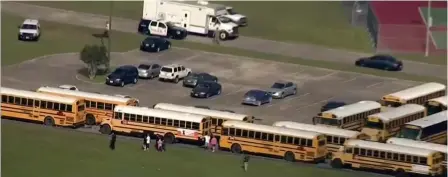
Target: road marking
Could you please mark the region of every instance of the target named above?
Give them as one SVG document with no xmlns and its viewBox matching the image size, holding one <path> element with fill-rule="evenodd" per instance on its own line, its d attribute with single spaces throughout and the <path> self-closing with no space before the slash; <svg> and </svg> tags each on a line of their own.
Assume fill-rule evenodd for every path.
<svg viewBox="0 0 448 177">
<path fill-rule="evenodd" d="M 359 77 L 353 77 L 353 78 L 346 80 L 340 83 L 345 83 L 350 82 L 357 79 Z"/>
<path fill-rule="evenodd" d="M 376 83 L 366 86 L 365 88 L 370 88 L 381 84 L 385 82 L 386 81 L 383 81 Z"/>
<path fill-rule="evenodd" d="M 301 109 L 313 106 L 319 104 L 323 102 L 326 102 L 335 97 L 334 96 L 327 98 L 327 99 L 316 102 L 305 106 L 300 107 L 297 109 L 296 110 L 300 112 L 300 108 Z"/>
<path fill-rule="evenodd" d="M 287 99 L 283 100 L 285 101 L 280 100 L 279 99 L 277 103 L 270 104 L 265 107 L 271 107 L 279 104 L 280 103 L 288 102 L 294 99 L 301 98 L 302 98 L 310 94 L 311 93 L 307 93 L 300 95 Z"/>
<path fill-rule="evenodd" d="M 328 74 L 317 78 L 321 79 L 326 78 L 335 74 L 340 73 L 338 71 L 334 71 L 334 72 Z"/>
</svg>

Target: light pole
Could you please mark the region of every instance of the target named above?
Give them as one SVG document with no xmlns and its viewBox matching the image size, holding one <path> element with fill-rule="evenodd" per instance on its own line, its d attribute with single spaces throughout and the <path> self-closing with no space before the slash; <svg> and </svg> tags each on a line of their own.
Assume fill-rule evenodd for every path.
<svg viewBox="0 0 448 177">
<path fill-rule="evenodd" d="M 110 62 L 111 56 L 111 41 L 112 25 L 112 17 L 113 5 L 113 1 L 110 1 L 110 6 L 109 21 L 108 37 L 108 58 Z"/>
<path fill-rule="evenodd" d="M 429 53 L 430 33 L 430 28 L 432 25 L 431 8 L 431 0 L 429 0 L 428 3 L 427 17 L 426 22 L 426 38 L 425 53 L 425 57 L 428 57 Z"/>
</svg>

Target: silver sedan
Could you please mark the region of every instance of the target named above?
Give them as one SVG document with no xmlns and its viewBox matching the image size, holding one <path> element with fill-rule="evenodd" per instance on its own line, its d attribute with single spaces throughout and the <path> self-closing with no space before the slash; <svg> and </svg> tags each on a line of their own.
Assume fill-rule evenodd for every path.
<svg viewBox="0 0 448 177">
<path fill-rule="evenodd" d="M 291 95 L 296 95 L 297 93 L 297 85 L 291 82 L 283 81 L 278 81 L 274 83 L 267 91 L 268 92 L 272 95 L 273 98 L 284 98 Z"/>
</svg>

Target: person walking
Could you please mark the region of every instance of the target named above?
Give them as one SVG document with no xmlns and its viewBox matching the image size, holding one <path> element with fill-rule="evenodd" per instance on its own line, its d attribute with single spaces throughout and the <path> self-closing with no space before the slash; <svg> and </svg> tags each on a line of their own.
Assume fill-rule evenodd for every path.
<svg viewBox="0 0 448 177">
<path fill-rule="evenodd" d="M 249 163 L 250 157 L 249 155 L 245 154 L 243 160 L 243 167 L 245 172 L 247 172 Z"/>
<path fill-rule="evenodd" d="M 215 150 L 217 146 L 218 142 L 216 137 L 212 135 L 212 138 L 210 142 L 211 148 L 213 153 L 214 151 L 215 153 Z"/>
<path fill-rule="evenodd" d="M 220 45 L 218 44 L 220 44 L 219 31 L 217 30 L 215 30 L 213 34 L 213 43 Z"/>
<path fill-rule="evenodd" d="M 111 150 L 115 150 L 116 136 L 116 135 L 113 131 L 110 136 L 110 140 L 109 147 Z"/>
<path fill-rule="evenodd" d="M 209 135 L 205 135 L 203 138 L 204 138 L 204 147 L 207 151 L 210 147 L 209 146 L 210 140 L 210 136 Z"/>
<path fill-rule="evenodd" d="M 147 134 L 143 139 L 143 149 L 144 151 L 149 150 L 150 144 L 151 139 L 149 134 Z"/>
<path fill-rule="evenodd" d="M 157 142 L 157 150 L 160 152 L 164 151 L 163 150 L 163 141 L 159 136 L 159 140 Z"/>
</svg>

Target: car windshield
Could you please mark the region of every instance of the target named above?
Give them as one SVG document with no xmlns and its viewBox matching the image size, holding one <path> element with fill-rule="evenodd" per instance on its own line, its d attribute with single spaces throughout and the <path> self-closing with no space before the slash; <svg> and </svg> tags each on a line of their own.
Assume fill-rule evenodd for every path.
<svg viewBox="0 0 448 177">
<path fill-rule="evenodd" d="M 170 72 L 170 73 L 174 70 L 172 68 L 162 67 L 161 70 L 163 72 Z"/>
<path fill-rule="evenodd" d="M 280 89 L 285 87 L 285 84 L 283 83 L 275 83 L 270 87 L 273 88 Z"/>
<path fill-rule="evenodd" d="M 228 18 L 223 16 L 219 16 L 221 17 L 218 17 L 219 21 L 223 23 L 228 23 L 232 21 Z"/>
<path fill-rule="evenodd" d="M 208 88 L 211 86 L 208 84 L 199 84 L 195 87 L 200 88 Z"/>
<path fill-rule="evenodd" d="M 125 73 L 126 72 L 122 69 L 117 69 L 112 73 L 115 74 L 120 75 Z"/>
<path fill-rule="evenodd" d="M 199 77 L 199 74 L 197 73 L 193 73 L 188 76 L 190 78 L 195 78 Z"/>
<path fill-rule="evenodd" d="M 34 29 L 32 30 L 37 29 L 37 25 L 25 24 L 24 23 L 21 27 L 21 29 Z"/>
<path fill-rule="evenodd" d="M 148 65 L 142 64 L 137 67 L 140 69 L 150 69 L 151 65 Z"/>
</svg>

